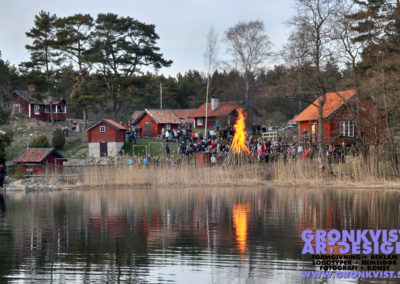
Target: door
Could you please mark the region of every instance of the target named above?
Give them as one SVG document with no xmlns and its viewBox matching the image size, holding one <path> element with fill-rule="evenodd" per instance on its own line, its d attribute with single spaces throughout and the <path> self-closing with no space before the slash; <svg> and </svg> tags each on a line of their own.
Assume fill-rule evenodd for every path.
<svg viewBox="0 0 400 284">
<path fill-rule="evenodd" d="M 151 124 L 150 122 L 146 122 L 144 125 L 144 136 L 151 136 Z"/>
<path fill-rule="evenodd" d="M 101 142 L 100 145 L 100 157 L 107 157 L 107 142 Z"/>
</svg>

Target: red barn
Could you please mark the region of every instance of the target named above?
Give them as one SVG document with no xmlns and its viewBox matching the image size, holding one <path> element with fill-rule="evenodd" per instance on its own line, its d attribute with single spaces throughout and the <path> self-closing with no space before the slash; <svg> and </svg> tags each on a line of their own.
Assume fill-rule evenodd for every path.
<svg viewBox="0 0 400 284">
<path fill-rule="evenodd" d="M 217 121 L 218 120 L 222 129 L 223 126 L 229 126 L 233 123 L 235 118 L 237 114 L 237 109 L 241 106 L 241 102 L 221 102 L 216 98 L 211 98 L 211 104 L 207 104 L 207 127 L 214 128 Z M 195 122 L 194 127 L 197 128 L 205 128 L 206 104 L 201 105 L 194 113 L 192 113 L 190 117 L 194 119 Z"/>
<path fill-rule="evenodd" d="M 87 135 L 89 147 L 89 156 L 96 157 L 108 157 L 117 156 L 124 144 L 125 140 L 125 132 L 127 128 L 118 123 L 113 120 L 109 119 L 100 119 L 87 129 Z"/>
<path fill-rule="evenodd" d="M 30 118 L 45 121 L 51 121 L 51 106 L 53 111 L 53 121 L 66 121 L 66 103 L 65 99 L 55 100 L 50 103 L 49 98 L 41 100 L 33 96 L 34 92 L 16 90 L 14 92 L 12 101 L 13 105 L 13 113 L 22 113 Z"/>
<path fill-rule="evenodd" d="M 27 148 L 21 152 L 14 160 L 17 165 L 22 167 L 22 168 L 26 174 L 40 174 L 44 173 L 46 165 L 57 165 L 62 166 L 64 161 L 66 160 L 60 153 L 53 148 Z"/>
<path fill-rule="evenodd" d="M 161 132 L 162 128 L 167 130 L 178 129 L 181 124 L 185 123 L 192 123 L 193 119 L 189 117 L 196 109 L 179 109 L 175 110 L 165 109 L 145 109 L 144 112 L 135 112 L 132 117 L 136 117 L 132 124 L 137 125 L 136 124 L 142 128 L 144 136 L 153 137 L 157 137 Z"/>
<path fill-rule="evenodd" d="M 323 139 L 325 144 L 342 145 L 343 143 L 347 145 L 354 144 L 361 139 L 359 130 L 356 126 L 355 121 L 357 117 L 356 110 L 356 103 L 355 99 L 357 94 L 355 90 L 348 90 L 346 91 L 334 92 L 326 94 L 326 100 L 323 108 L 324 126 L 324 132 Z M 366 144 L 382 143 L 384 135 L 385 123 L 383 118 L 379 118 L 375 125 L 371 121 L 371 115 L 374 111 L 375 106 L 372 102 L 366 99 L 360 100 L 360 122 L 363 128 L 365 141 Z M 298 133 L 300 138 L 300 142 L 316 142 L 318 135 L 318 106 L 321 98 L 319 98 L 315 101 L 296 117 L 292 120 L 298 123 Z"/>
</svg>

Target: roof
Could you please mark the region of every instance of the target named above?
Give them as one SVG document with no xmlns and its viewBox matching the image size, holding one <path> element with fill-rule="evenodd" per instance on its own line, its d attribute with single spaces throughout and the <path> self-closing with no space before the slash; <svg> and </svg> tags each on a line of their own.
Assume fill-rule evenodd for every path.
<svg viewBox="0 0 400 284">
<path fill-rule="evenodd" d="M 196 111 L 196 109 L 177 109 L 173 111 L 175 112 L 175 113 L 178 117 L 179 118 L 184 118 L 185 120 L 185 122 L 194 122 L 194 119 L 191 117 L 190 117 L 192 113 Z"/>
<path fill-rule="evenodd" d="M 40 163 L 46 160 L 48 156 L 49 156 L 54 153 L 55 154 L 60 158 L 64 157 L 57 151 L 53 148 L 27 148 L 21 152 L 14 160 L 15 163 Z"/>
<path fill-rule="evenodd" d="M 241 102 L 220 102 L 217 109 L 213 111 L 211 109 L 211 103 L 207 104 L 207 116 L 209 117 L 213 117 L 224 116 L 228 115 L 238 108 L 241 104 Z M 198 108 L 195 112 L 190 115 L 190 117 L 195 118 L 200 117 L 204 117 L 206 116 L 205 111 L 206 113 L 206 104 L 204 104 Z"/>
<path fill-rule="evenodd" d="M 348 100 L 356 94 L 356 90 L 345 90 L 347 91 L 334 92 L 326 94 L 326 99 L 325 103 L 323 107 L 323 117 L 326 118 L 332 114 L 339 108 Z M 318 108 L 321 97 L 320 97 L 311 104 L 296 117 L 292 121 L 296 122 L 317 120 L 319 115 L 318 114 Z"/>
<path fill-rule="evenodd" d="M 32 96 L 32 93 L 31 93 L 27 91 L 17 90 L 15 90 L 14 93 L 27 102 L 33 104 L 49 105 L 50 103 L 48 99 L 49 98 L 45 98 L 41 100 L 40 100 Z M 63 99 L 56 100 L 51 103 L 55 105 L 56 105 L 62 102 L 65 104 L 66 102 L 66 100 L 62 98 Z"/>
<path fill-rule="evenodd" d="M 161 124 L 180 124 L 182 118 L 187 122 L 193 122 L 193 118 L 189 116 L 197 109 L 145 109 L 145 113 L 147 113 L 156 123 Z M 140 116 L 138 119 L 142 118 Z"/>
<path fill-rule="evenodd" d="M 117 130 L 126 130 L 128 129 L 124 126 L 113 120 L 109 119 L 101 119 L 97 121 L 92 125 L 88 128 L 87 127 L 87 131 L 93 128 L 99 124 L 102 123 L 104 123 Z"/>
<path fill-rule="evenodd" d="M 146 113 L 157 123 L 160 124 L 180 124 L 181 122 L 180 118 L 178 117 L 174 111 L 175 110 L 161 109 L 145 109 Z"/>
<path fill-rule="evenodd" d="M 131 122 L 133 125 L 137 124 L 139 120 L 145 113 L 146 112 L 142 110 L 140 111 L 136 111 L 132 114 L 131 118 Z"/>
</svg>

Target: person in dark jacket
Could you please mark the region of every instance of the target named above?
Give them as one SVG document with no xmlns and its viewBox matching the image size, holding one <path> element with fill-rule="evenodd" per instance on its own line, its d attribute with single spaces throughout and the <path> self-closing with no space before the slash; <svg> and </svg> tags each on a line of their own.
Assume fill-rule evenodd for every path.
<svg viewBox="0 0 400 284">
<path fill-rule="evenodd" d="M 0 162 L 0 189 L 4 187 L 3 186 L 6 174 L 6 165 L 4 160 L 1 164 Z"/>
</svg>

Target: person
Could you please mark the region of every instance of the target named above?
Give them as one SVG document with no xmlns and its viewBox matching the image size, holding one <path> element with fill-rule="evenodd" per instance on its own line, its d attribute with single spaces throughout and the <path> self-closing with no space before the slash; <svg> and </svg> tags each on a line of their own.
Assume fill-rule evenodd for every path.
<svg viewBox="0 0 400 284">
<path fill-rule="evenodd" d="M 214 153 L 211 157 L 211 164 L 212 166 L 216 165 L 217 161 L 217 158 Z"/>
<path fill-rule="evenodd" d="M 146 165 L 146 167 L 149 163 L 148 158 L 145 156 L 143 160 L 144 165 Z"/>
<path fill-rule="evenodd" d="M 220 124 L 218 120 L 216 122 L 216 128 L 218 132 L 220 129 Z"/>
<path fill-rule="evenodd" d="M 5 212 L 6 210 L 6 206 L 4 198 L 2 193 L 0 193 L 0 208 L 2 212 Z"/>
<path fill-rule="evenodd" d="M 4 160 L 3 160 L 0 165 L 0 189 L 4 188 L 3 187 L 4 182 L 6 174 L 6 165 Z"/>
</svg>

